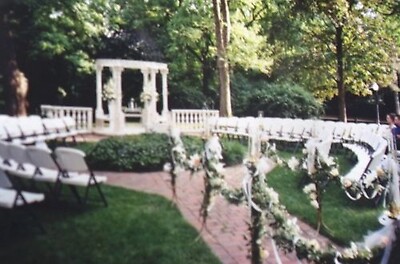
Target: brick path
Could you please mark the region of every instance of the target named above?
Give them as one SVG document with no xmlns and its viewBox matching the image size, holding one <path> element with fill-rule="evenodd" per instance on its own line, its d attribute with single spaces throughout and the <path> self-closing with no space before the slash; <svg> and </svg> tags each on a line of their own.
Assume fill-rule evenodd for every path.
<svg viewBox="0 0 400 264">
<path fill-rule="evenodd" d="M 248 227 L 246 223 L 249 221 L 249 212 L 246 206 L 237 206 L 229 204 L 223 198 L 217 198 L 207 221 L 207 229 L 202 230 L 201 235 L 203 239 L 224 264 L 238 264 L 251 263 L 247 257 L 248 253 L 247 241 L 245 240 L 244 235 L 248 235 Z M 145 192 L 149 193 L 158 194 L 170 199 L 172 198 L 172 193 L 170 185 L 170 178 L 169 174 L 164 172 L 146 173 L 119 173 L 110 172 L 106 173 L 101 173 L 108 175 L 108 184 Z M 198 230 L 201 228 L 201 222 L 199 218 L 199 211 L 202 199 L 203 181 L 201 172 L 192 176 L 187 172 L 179 175 L 177 181 L 177 204 L 182 214 L 188 222 Z M 264 262 L 269 264 L 276 263 L 290 264 L 295 263 L 303 263 L 296 259 L 294 254 L 286 254 L 280 252 L 281 263 L 275 259 L 271 241 L 268 238 L 264 243 L 268 256 Z M 245 171 L 245 166 L 238 166 L 227 168 L 225 174 L 226 181 L 232 186 L 239 187 Z M 307 225 L 298 221 L 299 224 L 305 236 L 318 239 L 323 244 L 330 243 L 327 239 L 316 235 L 315 231 Z"/>
</svg>

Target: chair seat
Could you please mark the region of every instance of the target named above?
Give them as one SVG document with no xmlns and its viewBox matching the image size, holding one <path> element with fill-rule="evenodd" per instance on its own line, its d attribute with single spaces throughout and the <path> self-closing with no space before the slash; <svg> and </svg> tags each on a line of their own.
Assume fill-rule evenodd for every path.
<svg viewBox="0 0 400 264">
<path fill-rule="evenodd" d="M 69 173 L 69 177 L 61 177 L 61 182 L 64 184 L 72 185 L 76 186 L 80 186 L 85 187 L 89 185 L 89 182 L 90 175 L 88 174 Z M 106 176 L 96 176 L 98 175 L 94 176 L 97 182 L 97 183 L 101 183 L 106 182 L 107 178 Z M 94 184 L 94 182 L 91 182 L 90 184 Z"/>
<path fill-rule="evenodd" d="M 18 170 L 12 169 L 7 169 L 7 172 L 13 176 L 14 176 L 26 179 L 32 179 L 34 174 L 34 168 L 32 169 L 23 170 L 17 169 Z"/>
<path fill-rule="evenodd" d="M 35 174 L 33 177 L 34 180 L 38 181 L 54 183 L 57 181 L 59 175 L 59 171 L 57 170 L 48 169 L 44 168 L 40 168 L 40 172 L 41 170 L 42 174 Z"/>
<path fill-rule="evenodd" d="M 0 188 L 0 207 L 9 208 L 14 208 L 14 202 L 16 206 L 20 206 L 24 205 L 24 201 L 19 198 L 16 202 L 17 195 L 17 191 L 12 189 L 6 189 Z M 25 200 L 27 204 L 29 204 L 43 201 L 45 197 L 43 193 L 39 193 L 25 192 L 25 191 L 21 193 Z"/>
</svg>

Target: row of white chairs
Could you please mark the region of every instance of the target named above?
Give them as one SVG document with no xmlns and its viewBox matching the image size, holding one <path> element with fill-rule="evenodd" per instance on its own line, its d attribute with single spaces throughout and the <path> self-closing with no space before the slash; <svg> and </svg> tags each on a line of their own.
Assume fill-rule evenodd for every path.
<svg viewBox="0 0 400 264">
<path fill-rule="evenodd" d="M 106 182 L 106 177 L 97 175 L 90 169 L 85 160 L 85 153 L 76 149 L 64 147 L 57 147 L 53 153 L 50 149 L 36 146 L 30 146 L 0 141 L 0 154 L 1 162 L 0 169 L 4 171 L 9 175 L 17 179 L 24 179 L 36 182 L 45 182 L 56 199 L 61 192 L 62 186 L 68 186 L 79 203 L 85 204 L 88 199 L 89 189 L 93 187 L 96 188 L 102 202 L 107 206 L 107 202 L 99 184 Z M 83 200 L 76 187 L 81 187 L 85 188 Z"/>
<path fill-rule="evenodd" d="M 209 133 L 226 134 L 240 137 L 248 136 L 258 129 L 263 138 L 288 142 L 307 142 L 312 141 L 322 148 L 320 151 L 328 155 L 331 148 L 331 143 L 338 143 L 352 152 L 356 155 L 357 161 L 353 168 L 345 175 L 342 178 L 343 185 L 350 187 L 345 189 L 346 195 L 353 200 L 357 200 L 363 197 L 370 199 L 376 198 L 378 191 L 374 184 L 379 184 L 379 180 L 377 176 L 376 171 L 385 158 L 388 147 L 392 145 L 391 141 L 392 137 L 391 131 L 387 125 L 383 125 L 360 123 L 349 123 L 307 119 L 273 118 L 265 117 L 261 118 L 247 117 L 243 118 L 233 117 L 218 117 L 210 120 L 208 124 Z M 358 192 L 352 192 L 355 188 Z"/>
<path fill-rule="evenodd" d="M 388 158 L 386 154 L 388 146 L 388 141 L 381 137 L 376 137 L 370 136 L 371 141 L 370 141 L 368 146 L 362 144 L 348 143 L 343 144 L 344 147 L 352 151 L 357 156 L 357 162 L 347 174 L 342 177 L 342 184 L 346 187 L 345 190 L 346 195 L 352 200 L 357 200 L 363 197 L 370 199 L 374 199 L 381 190 L 375 187 L 380 184 L 377 172 L 378 168 L 382 167 L 382 163 Z"/>
<path fill-rule="evenodd" d="M 273 140 L 292 141 L 305 141 L 310 138 L 321 137 L 321 135 L 332 137 L 333 143 L 350 142 L 359 142 L 364 140 L 364 144 L 370 142 L 363 139 L 364 135 L 374 134 L 382 137 L 388 130 L 388 125 L 383 125 L 360 123 L 351 123 L 328 121 L 308 119 L 277 118 L 265 117 L 260 118 L 250 117 L 217 117 L 211 118 L 208 122 L 208 129 L 210 133 L 233 135 L 234 136 L 247 136 L 256 129 L 259 129 L 264 136 Z"/>
<path fill-rule="evenodd" d="M 0 140 L 12 141 L 12 142 L 24 144 L 32 144 L 37 142 L 62 138 L 64 139 L 69 137 L 73 138 L 80 133 L 76 128 L 76 122 L 72 117 L 52 118 L 42 118 L 36 115 L 16 117 L 13 117 L 5 115 L 0 115 Z"/>
</svg>

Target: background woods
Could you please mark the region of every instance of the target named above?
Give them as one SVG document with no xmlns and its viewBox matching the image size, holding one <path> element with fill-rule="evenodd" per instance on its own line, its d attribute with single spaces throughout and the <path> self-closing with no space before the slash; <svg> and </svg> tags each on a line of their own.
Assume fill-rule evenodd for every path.
<svg viewBox="0 0 400 264">
<path fill-rule="evenodd" d="M 383 89 L 379 90 L 380 102 L 385 110 L 398 111 L 397 91 L 398 87 L 399 21 L 399 5 L 397 1 L 341 1 L 333 3 L 329 1 L 263 0 L 240 1 L 210 0 L 205 1 L 193 0 L 176 1 L 168 0 L 140 1 L 135 0 L 47 1 L 31 0 L 27 1 L 10 0 L 0 3 L 1 22 L 0 27 L 1 108 L 10 114 L 23 115 L 27 113 L 37 113 L 40 104 L 54 104 L 95 106 L 95 91 L 93 61 L 97 58 L 117 58 L 168 62 L 170 69 L 169 82 L 171 108 L 211 108 L 220 109 L 222 115 L 257 115 L 258 111 L 264 111 L 265 115 L 278 116 L 280 112 L 268 110 L 266 98 L 274 94 L 273 105 L 284 105 L 287 97 L 311 97 L 318 109 L 324 109 L 327 115 L 338 115 L 343 121 L 347 118 L 372 118 L 374 109 L 371 85 L 375 81 Z M 123 98 L 124 103 L 131 97 L 138 97 L 140 84 L 133 74 L 126 73 L 127 81 L 122 84 L 127 98 Z M 292 114 L 301 117 L 305 113 L 324 114 L 319 110 L 311 111 L 300 108 Z M 280 87 L 281 93 L 273 93 L 270 87 Z"/>
</svg>

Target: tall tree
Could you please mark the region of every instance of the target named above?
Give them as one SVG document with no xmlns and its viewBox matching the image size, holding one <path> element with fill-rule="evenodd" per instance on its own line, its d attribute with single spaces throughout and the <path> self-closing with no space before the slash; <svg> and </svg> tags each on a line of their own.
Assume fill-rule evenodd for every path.
<svg viewBox="0 0 400 264">
<path fill-rule="evenodd" d="M 215 28 L 217 47 L 217 66 L 219 74 L 220 98 L 220 116 L 232 116 L 231 97 L 230 83 L 229 62 L 227 54 L 228 50 L 230 35 L 230 16 L 228 2 L 227 0 L 213 0 L 213 9 L 215 24 Z"/>
<path fill-rule="evenodd" d="M 382 4 L 380 0 L 372 1 L 346 0 L 334 1 L 325 0 L 319 1 L 298 1 L 276 0 L 275 2 L 283 3 L 287 2 L 289 9 L 282 9 L 288 11 L 286 16 L 292 18 L 289 23 L 299 31 L 285 40 L 292 44 L 287 45 L 281 54 L 278 64 L 287 71 L 281 71 L 280 75 L 299 83 L 308 88 L 321 100 L 331 99 L 334 95 L 338 97 L 338 111 L 341 120 L 347 120 L 346 101 L 346 93 L 365 96 L 371 94 L 370 85 L 376 81 L 382 88 L 390 82 L 391 70 L 391 58 L 393 51 L 393 41 L 388 28 L 388 24 L 380 13 L 380 10 L 387 8 L 388 4 Z M 277 37 L 284 37 L 288 35 L 276 34 Z"/>
<path fill-rule="evenodd" d="M 213 10 L 213 2 L 200 0 L 188 0 L 183 2 L 171 19 L 168 24 L 168 33 L 170 37 L 167 47 L 166 54 L 170 61 L 171 74 L 173 81 L 180 79 L 173 85 L 183 85 L 187 90 L 190 89 L 202 92 L 207 98 L 210 103 L 219 104 L 213 100 L 218 99 L 217 94 L 218 94 L 216 80 L 219 76 L 216 71 L 217 45 L 215 29 L 215 22 Z M 246 70 L 250 69 L 263 74 L 268 73 L 272 64 L 270 48 L 267 44 L 266 37 L 261 33 L 260 19 L 264 9 L 261 0 L 244 1 L 231 1 L 229 6 L 230 12 L 230 32 L 229 45 L 227 49 L 227 58 L 229 62 L 229 73 L 231 74 L 240 69 Z"/>
</svg>

